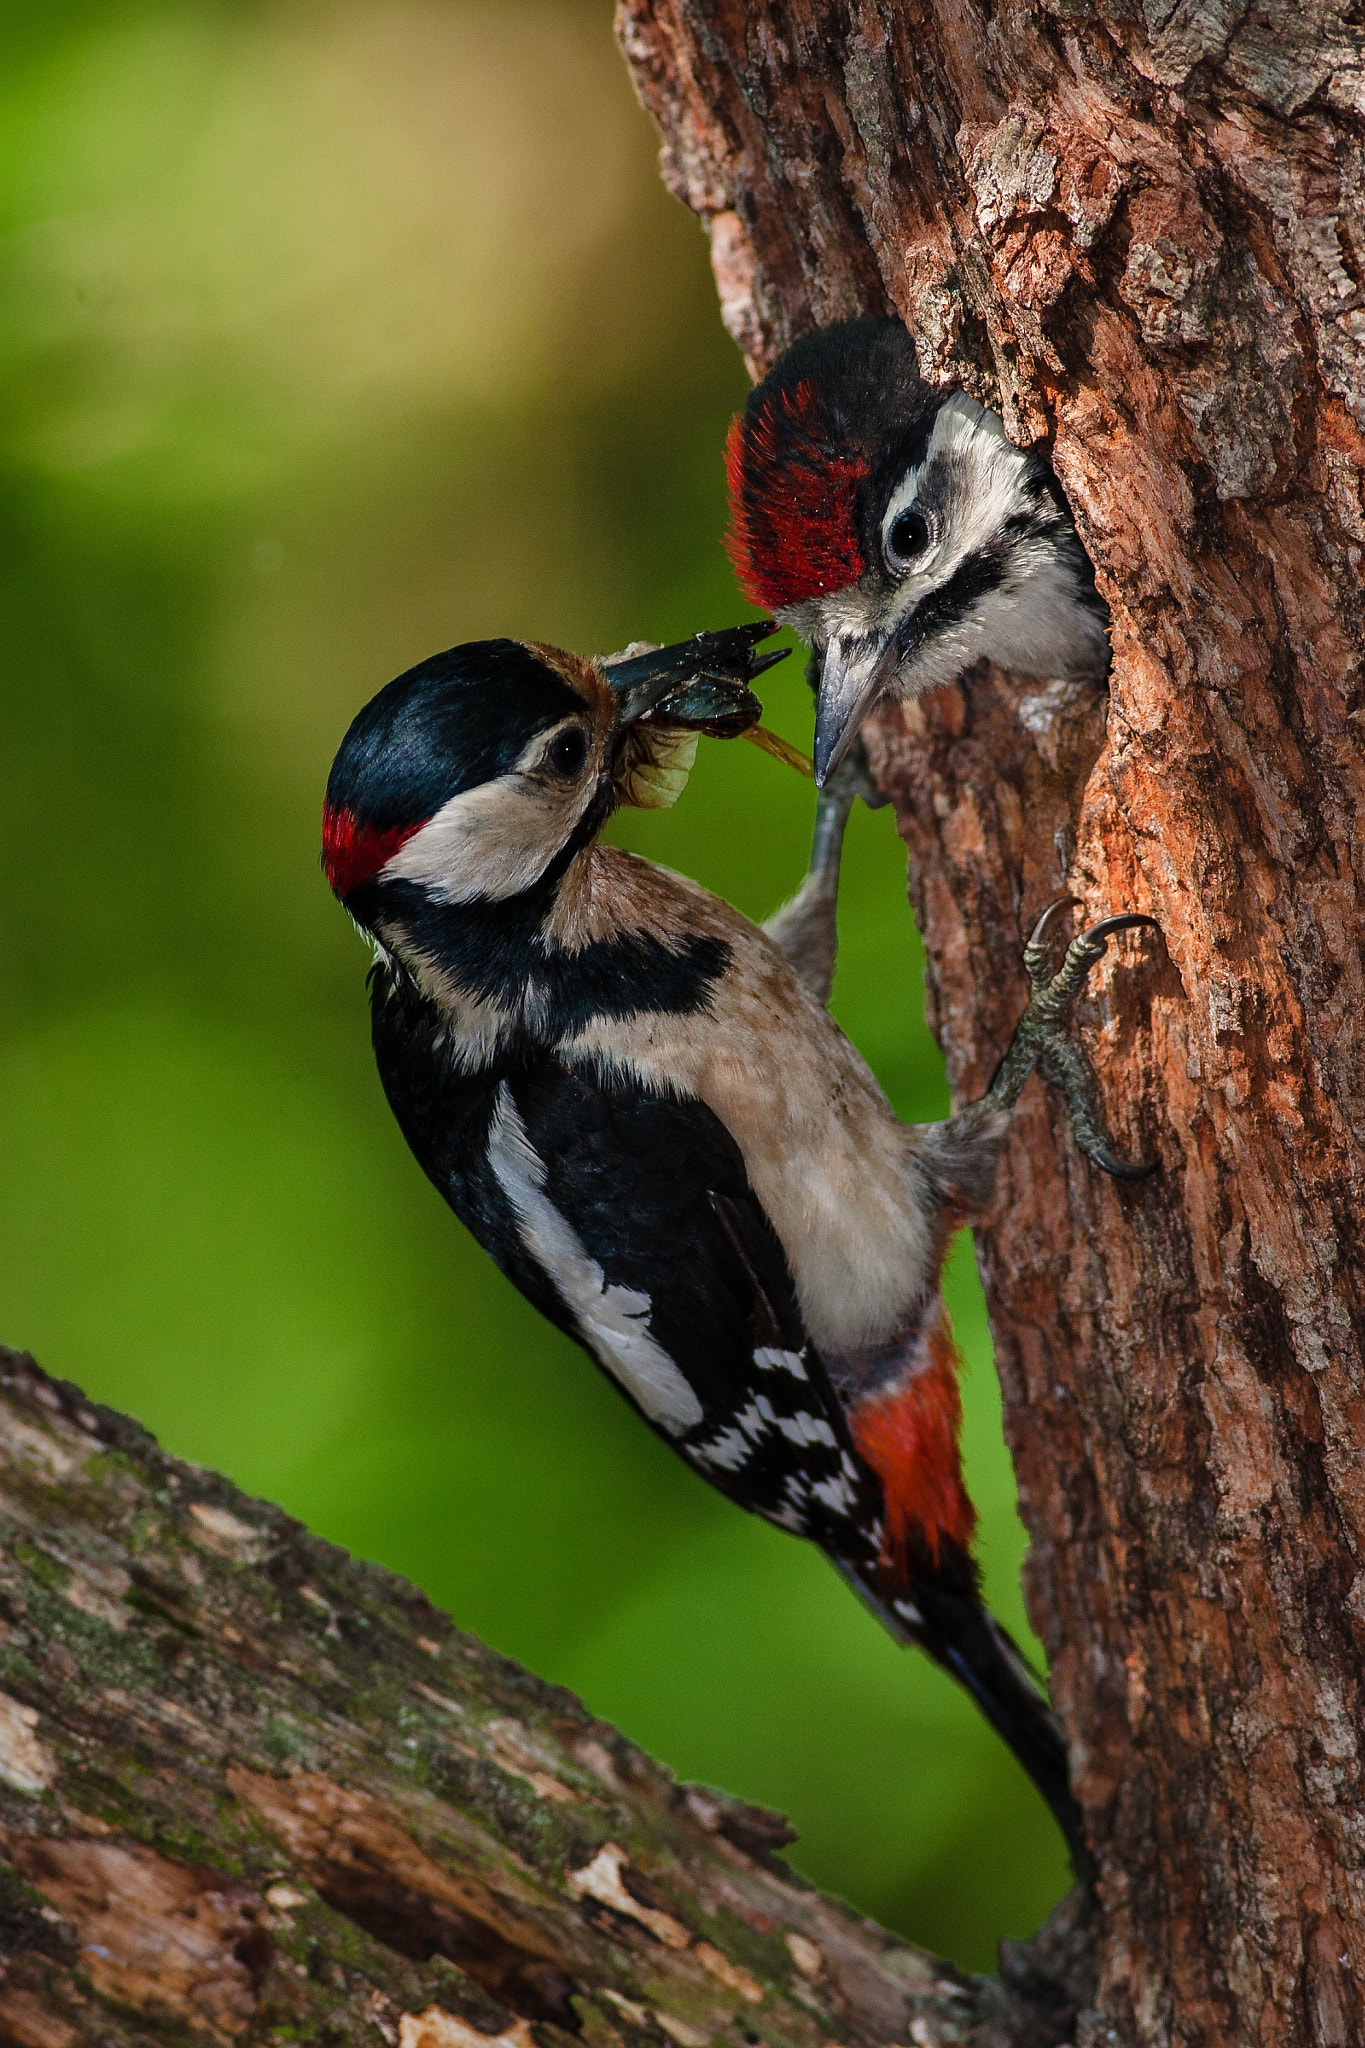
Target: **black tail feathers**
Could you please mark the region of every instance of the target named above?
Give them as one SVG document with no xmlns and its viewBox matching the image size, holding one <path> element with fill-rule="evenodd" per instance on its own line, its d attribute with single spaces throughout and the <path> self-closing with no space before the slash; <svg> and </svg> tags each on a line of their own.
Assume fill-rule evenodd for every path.
<svg viewBox="0 0 1365 2048">
<path fill-rule="evenodd" d="M 1067 1752 L 1061 1728 L 1014 1640 L 979 1601 L 923 1583 L 914 1588 L 914 1600 L 925 1621 L 921 1645 L 962 1684 L 1029 1776 L 1052 1813 L 1066 1841 L 1077 1877 L 1089 1883 L 1094 1865 L 1085 1842 L 1080 1810 L 1070 1789 Z"/>
<path fill-rule="evenodd" d="M 1071 1792 L 1066 1747 L 1061 1728 L 1017 1645 L 972 1591 L 916 1580 L 905 1603 L 891 1606 L 867 1587 L 853 1570 L 840 1565 L 841 1572 L 896 1637 L 915 1642 L 961 1683 L 1025 1770 L 1052 1813 L 1064 1837 L 1078 1879 L 1089 1886 L 1094 1876 L 1093 1861 L 1085 1841 L 1080 1810 Z"/>
</svg>

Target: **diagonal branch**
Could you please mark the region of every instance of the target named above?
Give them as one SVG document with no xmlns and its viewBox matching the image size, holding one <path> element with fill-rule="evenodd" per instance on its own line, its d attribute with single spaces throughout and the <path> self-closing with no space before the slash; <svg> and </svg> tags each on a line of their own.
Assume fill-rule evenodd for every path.
<svg viewBox="0 0 1365 2048">
<path fill-rule="evenodd" d="M 773 1852 L 791 1837 L 780 1817 L 675 1779 L 577 1701 L 461 1633 L 405 1580 L 351 1558 L 217 1476 L 167 1457 L 137 1425 L 45 1376 L 26 1356 L 0 1349 L 0 1826 L 4 1838 L 0 2039 L 21 2048 L 305 2040 L 418 2048 L 720 2048 L 973 2042 L 980 2048 L 1048 2048 L 1068 2037 L 1082 1944 L 1064 1908 L 1046 1943 L 1010 1954 L 1013 1983 L 967 1978 L 809 1888 Z"/>
</svg>

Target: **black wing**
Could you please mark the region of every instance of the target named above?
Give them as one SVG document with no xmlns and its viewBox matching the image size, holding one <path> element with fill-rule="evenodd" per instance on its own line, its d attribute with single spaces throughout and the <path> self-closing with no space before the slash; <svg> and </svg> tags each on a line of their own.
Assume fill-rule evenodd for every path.
<svg viewBox="0 0 1365 2048">
<path fill-rule="evenodd" d="M 654 1426 L 705 1477 L 736 1502 L 864 1567 L 876 1560 L 881 1540 L 881 1484 L 855 1451 L 842 1407 L 804 1329 L 784 1251 L 747 1179 L 741 1150 L 715 1114 L 698 1100 L 667 1097 L 547 1060 L 506 1079 L 489 1169 L 511 1186 L 503 1159 L 509 1142 L 524 1150 L 523 1164 L 551 1212 L 566 1224 L 599 1281 L 604 1315 L 592 1296 L 571 1301 L 580 1340 Z M 525 1182 L 510 1191 L 526 1231 L 530 1209 Z M 583 1285 L 570 1274 L 555 1283 L 568 1296 Z M 623 1340 L 612 1313 L 630 1325 Z"/>
<path fill-rule="evenodd" d="M 874 1567 L 881 1541 L 881 1485 L 853 1447 L 843 1410 L 804 1330 L 785 1253 L 749 1184 L 738 1145 L 704 1103 L 655 1095 L 626 1081 L 608 1083 L 545 1055 L 464 1075 L 452 1061 L 437 1012 L 402 978 L 379 971 L 374 983 L 373 1040 L 384 1089 L 412 1150 L 435 1185 L 511 1280 L 544 1315 L 582 1344 L 664 1439 L 725 1495 L 865 1571 Z"/>
<path fill-rule="evenodd" d="M 466 1227 L 537 1310 L 568 1335 L 578 1338 L 575 1321 L 541 1265 L 530 1256 L 506 1196 L 488 1170 L 489 1136 L 505 1066 L 492 1066 L 466 1072 L 453 1052 L 451 1031 L 439 1012 L 403 971 L 380 961 L 370 974 L 372 1042 L 381 1083 L 393 1114 L 420 1166 Z"/>
</svg>

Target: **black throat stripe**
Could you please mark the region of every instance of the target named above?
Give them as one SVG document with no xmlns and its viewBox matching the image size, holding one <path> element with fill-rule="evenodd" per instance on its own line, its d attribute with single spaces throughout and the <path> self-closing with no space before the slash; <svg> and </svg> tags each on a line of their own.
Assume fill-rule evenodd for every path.
<svg viewBox="0 0 1365 2048">
<path fill-rule="evenodd" d="M 724 939 L 699 933 L 668 941 L 646 931 L 631 932 L 569 952 L 546 940 L 542 931 L 558 882 L 548 876 L 535 888 L 507 901 L 449 905 L 432 901 L 418 885 L 403 882 L 386 884 L 386 908 L 404 927 L 411 947 L 441 967 L 453 984 L 473 998 L 498 1005 L 515 1018 L 531 1011 L 536 1039 L 550 1043 L 574 1035 L 598 1019 L 622 1019 L 643 1014 L 692 1015 L 708 1008 L 711 992 L 726 970 L 731 949 Z"/>
<path fill-rule="evenodd" d="M 930 593 L 906 618 L 898 630 L 897 640 L 902 660 L 929 640 L 965 621 L 983 598 L 1002 586 L 1008 573 L 1008 553 L 998 538 L 984 549 L 968 557 L 940 588 Z"/>
</svg>

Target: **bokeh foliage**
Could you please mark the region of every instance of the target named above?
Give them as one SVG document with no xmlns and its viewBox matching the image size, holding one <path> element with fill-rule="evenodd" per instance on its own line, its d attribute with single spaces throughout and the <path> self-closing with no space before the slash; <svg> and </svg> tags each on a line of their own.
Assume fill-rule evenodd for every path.
<svg viewBox="0 0 1365 2048">
<path fill-rule="evenodd" d="M 320 788 L 346 721 L 382 681 L 440 645 L 500 632 L 602 649 L 743 617 L 722 552 L 721 440 L 745 375 L 718 322 L 700 229 L 658 186 L 652 136 L 611 46 L 605 0 L 10 1 L 4 74 L 4 646 L 0 1331 L 193 1458 L 222 1468 L 338 1541 L 411 1574 L 466 1627 L 573 1689 L 678 1769 L 792 1814 L 801 1869 L 912 1936 L 985 1968 L 1000 1934 L 1028 1932 L 1063 1885 L 1062 1852 L 1031 1788 L 950 1683 L 884 1638 L 815 1554 L 729 1508 L 673 1461 L 576 1350 L 539 1322 L 466 1238 L 412 1165 L 384 1106 L 367 1051 L 363 948 L 323 887 L 315 859 Z M 891 819 L 861 813 L 852 832 L 836 1010 L 906 1116 L 946 1109 Z M 619 822 L 622 838 L 765 915 L 800 875 L 811 791 L 744 745 L 709 745 L 678 811 Z M 964 1245 L 949 1290 L 967 1356 L 968 1460 L 993 1605 L 1021 1633 L 1018 1528 L 979 1294 Z M 776 725 L 808 740 L 809 704 L 794 661 L 764 685 Z"/>
</svg>

